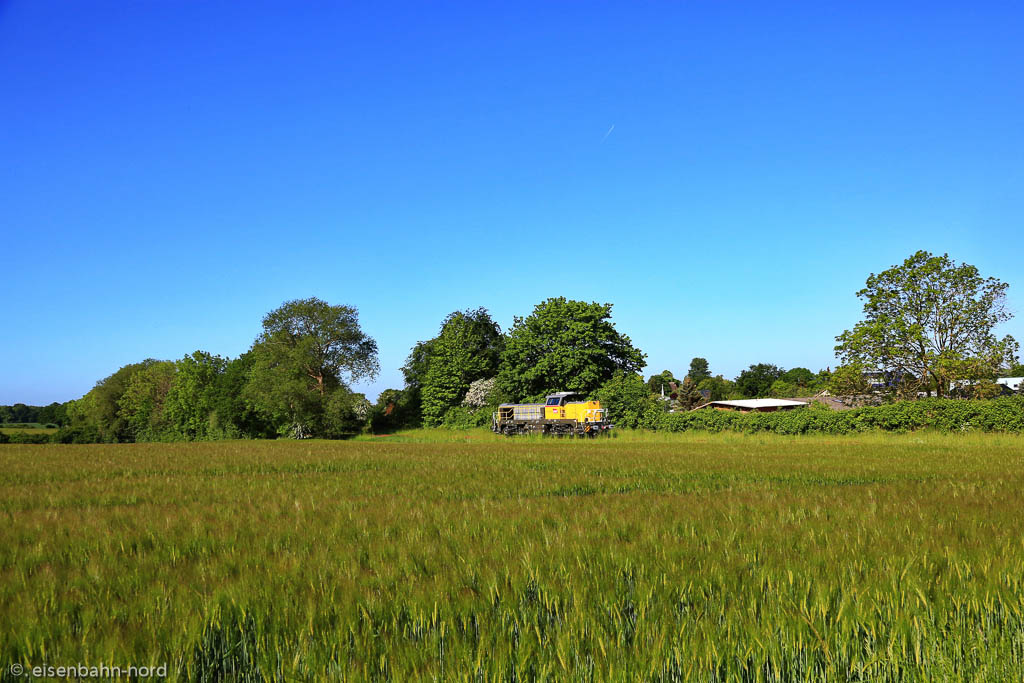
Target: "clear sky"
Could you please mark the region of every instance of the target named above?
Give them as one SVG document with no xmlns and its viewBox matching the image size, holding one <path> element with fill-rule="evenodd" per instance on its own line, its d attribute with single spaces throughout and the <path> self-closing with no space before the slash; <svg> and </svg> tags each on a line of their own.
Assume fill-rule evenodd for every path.
<svg viewBox="0 0 1024 683">
<path fill-rule="evenodd" d="M 1019 316 L 1000 330 L 1024 340 L 1024 6 L 1016 2 L 688 2 L 654 3 L 118 2 L 0 1 L 0 234 L 4 312 L 0 326 L 0 403 L 40 404 L 77 398 L 118 367 L 150 357 L 173 360 L 197 349 L 234 357 L 250 347 L 264 314 L 287 300 L 312 296 L 359 307 L 362 328 L 380 344 L 381 377 L 362 391 L 401 386 L 400 366 L 414 342 L 432 337 L 449 311 L 486 306 L 505 330 L 549 295 L 614 303 L 614 321 L 648 356 L 647 375 L 667 368 L 681 374 L 696 355 L 729 378 L 756 361 L 817 369 L 833 364 L 834 337 L 860 319 L 857 292 L 868 275 L 900 262 L 917 249 L 944 253 L 1010 283 L 1010 306 Z"/>
</svg>

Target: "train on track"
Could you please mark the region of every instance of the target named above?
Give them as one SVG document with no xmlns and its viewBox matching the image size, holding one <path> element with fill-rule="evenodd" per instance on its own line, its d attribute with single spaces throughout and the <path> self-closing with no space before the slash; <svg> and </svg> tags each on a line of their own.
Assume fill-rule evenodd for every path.
<svg viewBox="0 0 1024 683">
<path fill-rule="evenodd" d="M 574 392 L 557 392 L 547 396 L 544 403 L 528 404 L 502 404 L 492 415 L 492 431 L 510 436 L 524 434 L 541 434 L 558 436 L 591 437 L 610 434 L 612 426 L 607 420 L 599 401 L 569 400 L 580 395 Z"/>
</svg>

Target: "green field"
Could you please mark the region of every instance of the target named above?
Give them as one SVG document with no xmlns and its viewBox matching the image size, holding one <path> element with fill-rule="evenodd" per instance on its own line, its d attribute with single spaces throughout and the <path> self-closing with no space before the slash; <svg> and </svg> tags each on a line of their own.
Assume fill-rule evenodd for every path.
<svg viewBox="0 0 1024 683">
<path fill-rule="evenodd" d="M 52 434 L 58 431 L 58 428 L 49 427 L 36 423 L 22 424 L 0 425 L 0 433 L 11 434 L 21 433 L 42 434 Z"/>
<path fill-rule="evenodd" d="M 435 432 L 338 442 L 246 442 L 73 446 L 0 446 L 0 640 L 4 676 L 10 664 L 167 664 L 172 678 L 195 680 L 292 680 L 1017 681 L 1024 679 L 1024 437 L 988 435 L 875 435 L 827 438 L 729 435 L 630 435 L 598 441 L 499 440 L 484 432 Z"/>
</svg>

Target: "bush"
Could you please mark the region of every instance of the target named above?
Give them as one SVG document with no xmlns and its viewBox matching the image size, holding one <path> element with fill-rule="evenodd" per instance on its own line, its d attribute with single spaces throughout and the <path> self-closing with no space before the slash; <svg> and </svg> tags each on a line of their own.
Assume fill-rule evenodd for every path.
<svg viewBox="0 0 1024 683">
<path fill-rule="evenodd" d="M 9 435 L 9 442 L 15 444 L 47 444 L 51 442 L 51 435 L 48 433 L 35 433 L 27 431 L 23 432 L 16 432 Z"/>
<path fill-rule="evenodd" d="M 442 419 L 441 426 L 450 429 L 465 429 L 479 427 L 490 426 L 493 410 L 485 407 L 472 411 L 463 406 L 456 406 L 447 410 Z"/>
<path fill-rule="evenodd" d="M 639 376 L 628 373 L 620 373 L 606 383 L 595 393 L 594 398 L 600 401 L 606 417 L 615 426 L 623 428 L 634 428 L 657 429 L 666 414 L 667 408 L 665 402 L 649 392 L 646 384 Z"/>
<path fill-rule="evenodd" d="M 95 425 L 88 425 L 86 426 L 66 426 L 61 428 L 51 436 L 52 443 L 73 444 L 79 444 L 100 443 L 102 440 L 101 435 Z"/>
<path fill-rule="evenodd" d="M 834 411 L 815 405 L 800 409 L 765 413 L 742 413 L 709 409 L 664 415 L 657 423 L 657 428 L 667 431 L 733 431 L 746 433 L 769 432 L 784 434 L 846 434 L 872 430 L 906 432 L 927 428 L 945 432 L 968 431 L 1007 432 L 1017 433 L 1024 432 L 1024 396 L 986 400 L 967 400 L 934 398 L 857 408 L 846 411 Z"/>
</svg>

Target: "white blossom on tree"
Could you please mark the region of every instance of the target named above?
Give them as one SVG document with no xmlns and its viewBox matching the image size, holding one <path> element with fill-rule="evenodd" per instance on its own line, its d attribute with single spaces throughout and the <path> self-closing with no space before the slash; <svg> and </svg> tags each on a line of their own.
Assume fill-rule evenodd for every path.
<svg viewBox="0 0 1024 683">
<path fill-rule="evenodd" d="M 471 383 L 465 397 L 462 402 L 462 405 L 472 411 L 476 410 L 487 405 L 490 401 L 496 384 L 496 378 L 492 378 L 486 379 L 480 379 Z"/>
</svg>

